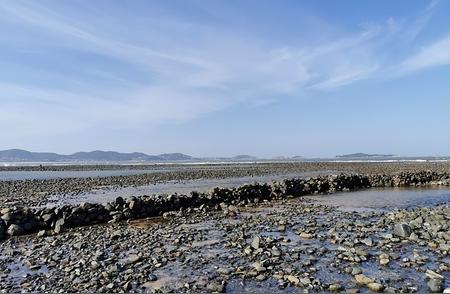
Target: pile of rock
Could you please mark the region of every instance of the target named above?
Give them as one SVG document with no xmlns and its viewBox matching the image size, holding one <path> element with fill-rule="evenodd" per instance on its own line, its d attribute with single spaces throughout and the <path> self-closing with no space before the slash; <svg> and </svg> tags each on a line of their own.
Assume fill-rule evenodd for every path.
<svg viewBox="0 0 450 294">
<path fill-rule="evenodd" d="M 369 187 L 370 185 L 367 176 L 341 174 L 330 176 L 320 176 L 307 179 L 293 179 L 267 184 L 249 184 L 234 188 L 214 188 L 208 193 L 202 193 L 192 192 L 187 195 L 179 194 L 132 197 L 125 200 L 119 197 L 115 201 L 104 204 L 96 204 L 84 203 L 80 205 L 50 208 L 30 209 L 15 207 L 3 209 L 0 213 L 0 237 L 4 238 L 6 235 L 13 236 L 40 231 L 39 235 L 45 235 L 47 229 L 58 233 L 67 228 L 130 219 L 135 219 L 161 215 L 166 212 L 198 207 L 221 208 L 220 204 L 242 205 L 291 196 L 300 196 L 308 194 L 323 193 Z"/>
<path fill-rule="evenodd" d="M 450 176 L 447 172 L 425 171 L 417 171 L 415 172 L 409 171 L 407 172 L 402 172 L 394 174 L 374 174 L 368 175 L 369 180 L 372 187 L 390 187 L 413 186 L 436 185 L 443 185 L 450 186 Z"/>
<path fill-rule="evenodd" d="M 5 232 L 6 233 L 11 236 L 15 236 L 24 234 L 32 232 L 39 226 L 39 221 L 36 215 L 34 210 L 26 208 L 5 208 L 0 211 L 1 218 L 0 221 L 0 236 L 5 236 Z"/>
</svg>

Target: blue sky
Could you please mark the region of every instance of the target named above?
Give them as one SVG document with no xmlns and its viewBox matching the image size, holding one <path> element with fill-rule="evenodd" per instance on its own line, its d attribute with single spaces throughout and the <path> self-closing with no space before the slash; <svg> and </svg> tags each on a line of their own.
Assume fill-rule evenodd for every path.
<svg viewBox="0 0 450 294">
<path fill-rule="evenodd" d="M 142 151 L 150 154 L 181 152 L 197 156 L 225 156 L 248 154 L 264 157 L 301 155 L 311 157 L 360 152 L 406 155 L 450 155 L 450 1 L 358 1 L 236 1 L 0 1 L 0 149 L 14 148 L 65 153 L 92 150 Z"/>
</svg>

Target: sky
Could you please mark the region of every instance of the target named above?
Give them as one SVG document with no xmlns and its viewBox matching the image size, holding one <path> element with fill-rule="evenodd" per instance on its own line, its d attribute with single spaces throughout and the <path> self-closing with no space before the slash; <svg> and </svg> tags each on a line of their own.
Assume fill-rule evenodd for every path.
<svg viewBox="0 0 450 294">
<path fill-rule="evenodd" d="M 48 0 L 36 1 L 0 0 L 0 149 L 18 148 L 67 154 L 79 151 L 108 150 L 154 154 L 180 152 L 195 156 L 228 156 L 248 154 L 260 157 L 289 156 L 326 157 L 355 152 L 395 154 L 405 156 L 428 155 L 450 155 L 450 1 L 400 0 L 361 1 L 357 0 L 335 1 L 320 0 L 284 1 L 207 0 L 195 1 L 124 1 L 104 0 L 88 1 Z"/>
</svg>

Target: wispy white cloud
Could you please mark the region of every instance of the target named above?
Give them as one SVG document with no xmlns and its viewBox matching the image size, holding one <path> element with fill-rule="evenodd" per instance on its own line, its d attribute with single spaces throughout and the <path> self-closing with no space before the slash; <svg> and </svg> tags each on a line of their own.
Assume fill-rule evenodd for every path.
<svg viewBox="0 0 450 294">
<path fill-rule="evenodd" d="M 450 36 L 446 36 L 443 38 L 438 40 L 433 43 L 421 48 L 418 52 L 408 57 L 396 67 L 393 71 L 393 76 L 401 76 L 432 67 L 450 65 Z"/>
<path fill-rule="evenodd" d="M 82 47 L 87 45 L 87 49 L 97 51 L 100 53 L 140 63 L 144 63 L 151 62 L 153 58 L 159 59 L 196 66 L 205 66 L 202 60 L 197 59 L 185 56 L 178 56 L 174 54 L 170 54 L 134 44 L 125 43 L 118 40 L 103 37 L 96 33 L 80 27 L 69 20 L 63 18 L 59 15 L 34 3 L 32 7 L 17 3 L 1 3 L 0 7 L 4 12 L 14 16 L 14 20 L 18 21 L 23 24 L 27 24 L 44 30 L 49 33 L 56 34 L 70 40 L 69 44 Z"/>
<path fill-rule="evenodd" d="M 85 25 L 36 3 L 15 1 L 0 4 L 0 11 L 7 21 L 15 23 L 51 37 L 41 41 L 46 47 L 59 48 L 68 47 L 109 57 L 142 68 L 154 75 L 148 84 L 137 83 L 123 76 L 97 68 L 94 63 L 89 71 L 97 76 L 127 85 L 127 91 L 118 93 L 106 88 L 99 89 L 94 93 L 84 93 L 82 89 L 61 91 L 50 87 L 4 84 L 0 86 L 0 99 L 9 99 L 9 108 L 17 110 L 21 106 L 29 120 L 49 125 L 65 121 L 75 128 L 87 128 L 91 125 L 116 123 L 134 125 L 185 121 L 241 103 L 252 105 L 264 105 L 285 96 L 296 96 L 307 90 L 330 91 L 364 79 L 377 78 L 380 72 L 390 71 L 393 78 L 430 67 L 450 64 L 450 38 L 446 37 L 433 44 L 425 45 L 422 49 L 405 60 L 389 54 L 390 46 L 398 40 L 400 36 L 409 35 L 402 41 L 409 46 L 426 25 L 436 3 L 432 2 L 417 19 L 412 21 L 413 25 L 401 24 L 391 17 L 382 23 L 364 27 L 359 33 L 341 34 L 329 41 L 319 42 L 312 46 L 305 42 L 300 42 L 295 46 L 272 44 L 258 38 L 229 31 L 225 28 L 211 28 L 198 25 L 184 25 L 182 21 L 172 21 L 169 27 L 158 32 L 152 31 L 136 40 L 136 36 L 106 34 L 95 28 L 95 22 Z M 42 120 L 32 105 L 45 102 L 61 105 L 60 113 L 48 115 Z M 170 36 L 175 40 L 165 42 L 163 46 L 152 41 L 166 38 Z M 4 112 L 0 117 L 0 122 L 7 124 L 11 119 Z M 187 42 L 184 35 L 188 32 L 192 39 Z M 37 126 L 35 132 L 42 132 L 42 126 Z M 30 102 L 29 106 L 23 105 L 24 100 Z"/>
<path fill-rule="evenodd" d="M 357 81 L 369 78 L 373 74 L 377 72 L 378 67 L 376 65 L 371 68 L 367 68 L 357 69 L 353 72 L 347 71 L 341 75 L 336 75 L 332 77 L 321 82 L 315 84 L 311 86 L 312 89 L 327 90 L 333 89 L 353 83 Z"/>
<path fill-rule="evenodd" d="M 411 42 L 415 40 L 423 30 L 425 28 L 431 17 L 435 8 L 439 2 L 439 0 L 432 0 L 426 8 L 422 11 L 419 14 L 413 22 L 409 26 L 405 31 L 402 36 L 407 42 Z"/>
</svg>

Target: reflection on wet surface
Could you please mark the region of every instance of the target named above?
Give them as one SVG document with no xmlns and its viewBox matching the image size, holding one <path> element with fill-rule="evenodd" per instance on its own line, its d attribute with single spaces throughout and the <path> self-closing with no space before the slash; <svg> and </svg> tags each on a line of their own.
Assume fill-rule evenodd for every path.
<svg viewBox="0 0 450 294">
<path fill-rule="evenodd" d="M 125 198 L 133 196 L 137 196 L 158 194 L 167 193 L 167 194 L 174 193 L 187 194 L 193 191 L 202 192 L 206 192 L 215 187 L 235 187 L 254 182 L 265 183 L 272 181 L 293 178 L 313 176 L 320 174 L 322 175 L 334 173 L 331 171 L 322 172 L 307 172 L 269 175 L 263 176 L 251 176 L 216 179 L 206 179 L 188 180 L 181 182 L 171 181 L 142 186 L 134 186 L 119 188 L 101 187 L 93 191 L 76 195 L 57 195 L 49 198 L 50 206 L 56 206 L 68 204 L 76 204 L 85 202 L 96 203 L 104 203 L 112 201 L 119 197 Z"/>
<path fill-rule="evenodd" d="M 317 195 L 305 196 L 306 199 L 314 200 L 321 204 L 336 206 L 341 210 L 346 211 L 354 211 L 377 210 L 387 211 L 398 208 L 400 209 L 404 208 L 425 207 L 440 204 L 444 204 L 450 202 L 450 188 L 446 187 L 436 188 L 373 188 L 365 190 L 327 195 Z"/>
<path fill-rule="evenodd" d="M 45 265 L 34 265 L 27 260 L 20 257 L 14 256 L 19 252 L 2 252 L 0 255 L 0 261 L 7 261 L 7 267 L 0 271 L 6 277 L 14 283 L 20 284 L 22 280 L 28 277 L 35 275 L 44 275 L 48 274 L 48 267 Z"/>
</svg>

